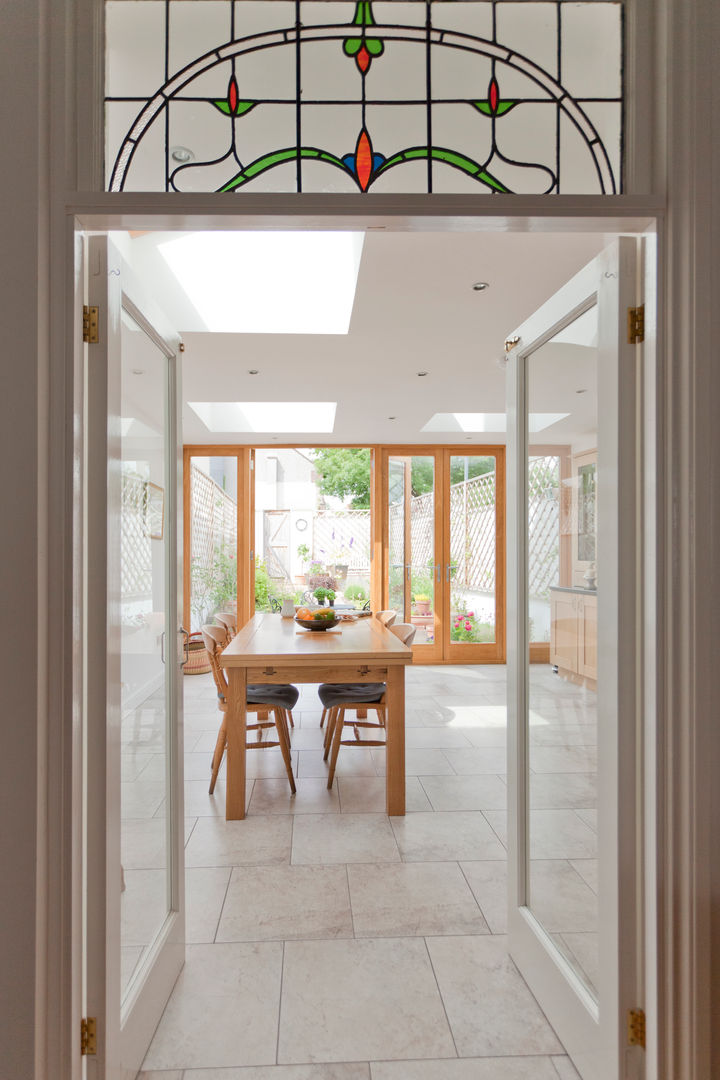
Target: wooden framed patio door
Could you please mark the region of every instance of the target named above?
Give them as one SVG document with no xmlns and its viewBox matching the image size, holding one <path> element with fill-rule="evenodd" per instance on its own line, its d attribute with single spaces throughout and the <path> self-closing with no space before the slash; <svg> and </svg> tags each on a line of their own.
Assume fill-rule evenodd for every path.
<svg viewBox="0 0 720 1080">
<path fill-rule="evenodd" d="M 504 446 L 444 447 L 414 446 L 382 449 L 383 577 L 382 607 L 397 609 L 402 620 L 417 626 L 413 652 L 418 663 L 502 663 L 505 658 L 505 463 Z"/>
</svg>

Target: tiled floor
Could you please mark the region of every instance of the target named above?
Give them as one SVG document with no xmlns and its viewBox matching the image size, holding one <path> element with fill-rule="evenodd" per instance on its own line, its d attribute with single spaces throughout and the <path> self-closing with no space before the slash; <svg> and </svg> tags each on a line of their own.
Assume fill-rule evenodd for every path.
<svg viewBox="0 0 720 1080">
<path fill-rule="evenodd" d="M 244 822 L 225 822 L 222 778 L 213 798 L 206 793 L 218 718 L 210 675 L 185 679 L 186 780 L 187 960 L 148 1053 L 142 1080 L 574 1080 L 578 1075 L 505 950 L 505 669 L 501 667 L 424 667 L 407 672 L 407 817 L 389 820 L 384 814 L 384 750 L 342 748 L 334 791 L 327 792 L 316 687 L 303 687 L 294 715 L 293 760 L 298 794 L 291 799 L 279 753 L 272 749 L 249 754 L 248 816 Z M 591 964 L 596 914 L 596 878 L 591 726 L 576 689 L 538 670 L 531 741 L 533 749 L 533 899 L 548 928 L 579 961 Z M 125 870 L 129 893 L 154 886 L 132 878 L 156 867 L 164 814 L 152 748 L 128 741 L 124 835 Z M 129 970 L 143 945 L 142 906 L 127 914 Z"/>
</svg>

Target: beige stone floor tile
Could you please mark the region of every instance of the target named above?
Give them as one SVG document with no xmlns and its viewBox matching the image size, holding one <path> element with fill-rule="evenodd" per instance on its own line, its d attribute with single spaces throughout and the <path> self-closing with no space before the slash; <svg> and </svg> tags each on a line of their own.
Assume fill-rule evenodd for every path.
<svg viewBox="0 0 720 1080">
<path fill-rule="evenodd" d="M 341 809 L 343 813 L 384 813 L 386 805 L 386 781 L 384 777 L 339 777 L 335 786 L 339 793 Z M 409 813 L 432 810 L 430 803 L 418 777 L 408 776 L 406 780 L 406 812 Z"/>
<path fill-rule="evenodd" d="M 424 941 L 420 939 L 348 940 L 344 941 L 288 942 L 285 946 L 280 1033 L 278 1045 L 278 1062 L 361 1061 L 426 1057 L 439 1058 L 455 1055 L 455 1049 Z"/>
<path fill-rule="evenodd" d="M 217 933 L 217 941 L 251 941 L 353 937 L 353 928 L 346 870 L 344 866 L 286 866 L 280 867 L 245 867 L 233 870 Z"/>
<path fill-rule="evenodd" d="M 148 765 L 153 759 L 155 755 L 148 753 L 135 752 L 131 749 L 121 754 L 121 780 L 124 782 L 131 782 L 138 779 Z"/>
<path fill-rule="evenodd" d="M 527 1057 L 499 1057 L 471 1058 L 429 1061 L 385 1062 L 372 1062 L 371 1067 L 371 1080 L 558 1080 L 550 1057 Z"/>
<path fill-rule="evenodd" d="M 504 849 L 481 812 L 462 811 L 458 812 L 421 813 L 390 819 L 403 860 L 427 862 L 475 859 L 502 859 L 506 857 Z"/>
<path fill-rule="evenodd" d="M 405 762 L 407 776 L 444 775 L 453 775 L 454 771 L 443 750 L 431 748 L 419 749 L 406 747 Z M 378 776 L 386 776 L 386 751 L 382 748 L 374 748 L 372 753 Z"/>
<path fill-rule="evenodd" d="M 377 776 L 377 771 L 369 748 L 361 747 L 341 747 L 338 756 L 336 768 L 336 776 L 352 775 L 357 776 Z M 323 760 L 323 749 L 300 751 L 298 770 L 296 775 L 300 778 L 323 778 L 327 781 L 329 770 L 328 762 Z"/>
<path fill-rule="evenodd" d="M 297 722 L 295 728 L 290 731 L 292 748 L 294 751 L 317 750 L 322 750 L 324 747 L 324 728 L 319 728 L 319 718 L 317 722 L 310 723 L 306 726 L 298 727 Z"/>
<path fill-rule="evenodd" d="M 530 812 L 530 853 L 532 859 L 578 859 L 595 858 L 597 853 L 597 837 L 574 810 L 562 809 L 537 809 Z M 485 816 L 504 844 L 506 843 L 507 827 L 507 811 L 485 811 Z"/>
<path fill-rule="evenodd" d="M 127 819 L 121 823 L 121 861 L 124 869 L 151 869 L 161 867 L 166 863 L 166 849 L 167 825 L 163 814 L 163 818 Z M 185 838 L 188 839 L 195 822 L 195 818 L 189 817 L 185 819 Z"/>
<path fill-rule="evenodd" d="M 231 867 L 190 867 L 185 870 L 186 918 L 186 943 L 210 943 L 214 941 L 230 878 Z"/>
<path fill-rule="evenodd" d="M 531 747 L 538 746 L 558 747 L 567 746 L 592 746 L 597 744 L 597 734 L 595 725 L 560 722 L 543 725 L 531 726 L 529 740 Z"/>
<path fill-rule="evenodd" d="M 224 866 L 266 864 L 289 864 L 292 829 L 292 821 L 289 816 L 277 815 L 248 817 L 241 821 L 229 821 L 213 818 L 199 818 L 186 849 L 186 866 Z"/>
<path fill-rule="evenodd" d="M 507 761 L 505 747 L 487 747 L 473 747 L 465 749 L 448 749 L 444 751 L 445 756 L 456 774 L 461 775 L 495 774 L 505 774 Z"/>
<path fill-rule="evenodd" d="M 442 727 L 428 727 L 407 729 L 406 734 L 406 747 L 410 749 L 457 749 L 468 748 L 471 744 L 462 732 L 446 726 Z"/>
<path fill-rule="evenodd" d="M 508 901 L 507 896 L 507 863 L 501 860 L 492 861 L 466 861 L 459 863 L 483 915 L 490 929 L 493 934 L 505 934 L 507 930 Z"/>
<path fill-rule="evenodd" d="M 400 855 L 388 818 L 381 814 L 330 814 L 326 815 L 296 815 L 293 822 L 292 865 L 328 865 L 346 863 L 371 863 L 400 862 Z"/>
<path fill-rule="evenodd" d="M 569 1057 L 564 1056 L 560 1057 L 554 1056 L 551 1059 L 560 1080 L 582 1080 Z"/>
<path fill-rule="evenodd" d="M 532 809 L 568 808 L 589 809 L 595 808 L 597 797 L 597 775 L 593 773 L 530 773 L 530 805 Z"/>
<path fill-rule="evenodd" d="M 393 937 L 456 934 L 480 934 L 490 932 L 475 899 L 459 867 L 453 863 L 406 863 L 386 866 L 358 865 L 347 867 L 355 937 Z"/>
<path fill-rule="evenodd" d="M 332 790 L 328 790 L 326 780 L 322 778 L 297 778 L 295 796 L 290 790 L 287 779 L 268 779 L 260 778 L 255 780 L 251 799 L 249 805 L 249 813 L 256 814 L 340 813 L 340 806 L 337 785 L 334 785 Z"/>
<path fill-rule="evenodd" d="M 138 1075 L 137 1080 L 183 1080 L 183 1070 L 157 1071 L 153 1070 L 152 1072 L 143 1071 Z"/>
<path fill-rule="evenodd" d="M 577 808 L 576 812 L 579 818 L 583 821 L 597 834 L 598 822 L 597 809 L 591 808 Z"/>
<path fill-rule="evenodd" d="M 369 1063 L 356 1062 L 304 1065 L 284 1065 L 260 1066 L 234 1069 L 220 1069 L 186 1070 L 182 1080 L 370 1080 Z"/>
<path fill-rule="evenodd" d="M 562 1054 L 563 1049 L 544 1015 L 508 955 L 506 941 L 500 936 L 475 936 L 471 937 L 434 937 L 426 940 L 459 1055 L 463 1057 L 503 1055 Z"/>
<path fill-rule="evenodd" d="M 553 773 L 590 773 L 597 772 L 597 749 L 592 746 L 531 746 L 529 756 L 530 767 L 534 772 Z"/>
<path fill-rule="evenodd" d="M 485 774 L 466 776 L 425 776 L 420 780 L 434 811 L 447 811 L 501 809 L 507 808 L 507 787 L 499 777 L 494 775 Z"/>
<path fill-rule="evenodd" d="M 594 893 L 598 893 L 598 859 L 584 859 L 582 860 L 570 860 L 571 865 L 591 889 Z"/>
<path fill-rule="evenodd" d="M 185 812 L 198 818 L 212 817 L 224 820 L 226 803 L 226 782 L 222 774 L 217 781 L 213 795 L 209 795 L 209 788 L 210 776 L 203 780 L 187 780 L 184 785 L 185 807 Z M 250 804 L 254 780 L 249 776 L 246 780 L 246 813 Z M 290 790 L 286 776 L 285 782 Z"/>
<path fill-rule="evenodd" d="M 185 1069 L 275 1063 L 283 946 L 277 942 L 203 945 L 187 946 L 185 965 L 179 976 L 157 1029 L 144 1063 L 146 1069 Z"/>
<path fill-rule="evenodd" d="M 598 931 L 598 897 L 568 862 L 563 860 L 531 860 L 529 879 L 529 906 L 546 930 L 550 932 L 585 932 Z"/>
<path fill-rule="evenodd" d="M 137 818 L 152 818 L 163 805 L 166 795 L 166 784 L 162 781 L 146 781 L 139 779 L 132 782 L 121 782 L 121 815 L 122 819 Z"/>
<path fill-rule="evenodd" d="M 124 871 L 125 890 L 121 894 L 121 942 L 124 947 L 133 946 L 141 947 L 151 945 L 162 927 L 168 913 L 167 894 L 167 883 L 168 875 L 166 869 L 132 869 Z"/>
<path fill-rule="evenodd" d="M 589 982 L 592 988 L 597 988 L 599 973 L 599 949 L 598 934 L 590 932 L 571 932 L 558 935 L 566 947 L 563 951 L 570 956 L 576 966 Z"/>
</svg>

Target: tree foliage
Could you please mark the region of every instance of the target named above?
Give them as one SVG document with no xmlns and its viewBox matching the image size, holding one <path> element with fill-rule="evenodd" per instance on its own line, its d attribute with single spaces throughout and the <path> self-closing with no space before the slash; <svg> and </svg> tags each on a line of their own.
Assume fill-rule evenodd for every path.
<svg viewBox="0 0 720 1080">
<path fill-rule="evenodd" d="M 314 464 L 319 476 L 318 488 L 323 495 L 332 496 L 345 500 L 351 494 L 352 500 L 349 505 L 354 509 L 367 509 L 370 505 L 370 450 L 366 448 L 338 448 L 326 447 L 315 451 Z"/>
</svg>

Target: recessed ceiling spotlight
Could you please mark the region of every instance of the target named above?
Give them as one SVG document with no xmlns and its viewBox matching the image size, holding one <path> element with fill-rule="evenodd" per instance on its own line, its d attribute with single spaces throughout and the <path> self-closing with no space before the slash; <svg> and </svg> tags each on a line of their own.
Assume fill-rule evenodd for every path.
<svg viewBox="0 0 720 1080">
<path fill-rule="evenodd" d="M 484 291 L 489 287 L 489 283 L 481 281 L 474 283 L 472 287 L 474 291 Z"/>
<path fill-rule="evenodd" d="M 418 371 L 417 374 L 418 377 L 423 377 L 427 376 L 430 372 L 422 370 L 424 371 Z"/>
<path fill-rule="evenodd" d="M 388 419 L 391 420 L 396 420 L 397 418 L 397 416 L 389 416 Z"/>
<path fill-rule="evenodd" d="M 248 374 L 251 375 L 255 375 L 259 374 L 259 369 L 248 369 Z"/>
<path fill-rule="evenodd" d="M 576 394 L 583 394 L 587 392 L 587 390 L 585 389 L 578 389 L 580 390 L 576 390 Z"/>
<path fill-rule="evenodd" d="M 194 160 L 195 156 L 193 152 L 188 148 L 181 146 L 178 146 L 171 148 L 170 153 L 172 159 L 179 164 L 186 164 Z"/>
<path fill-rule="evenodd" d="M 145 374 L 143 369 L 139 369 L 135 368 L 137 369 L 132 369 L 132 374 L 137 375 L 141 375 Z"/>
</svg>

